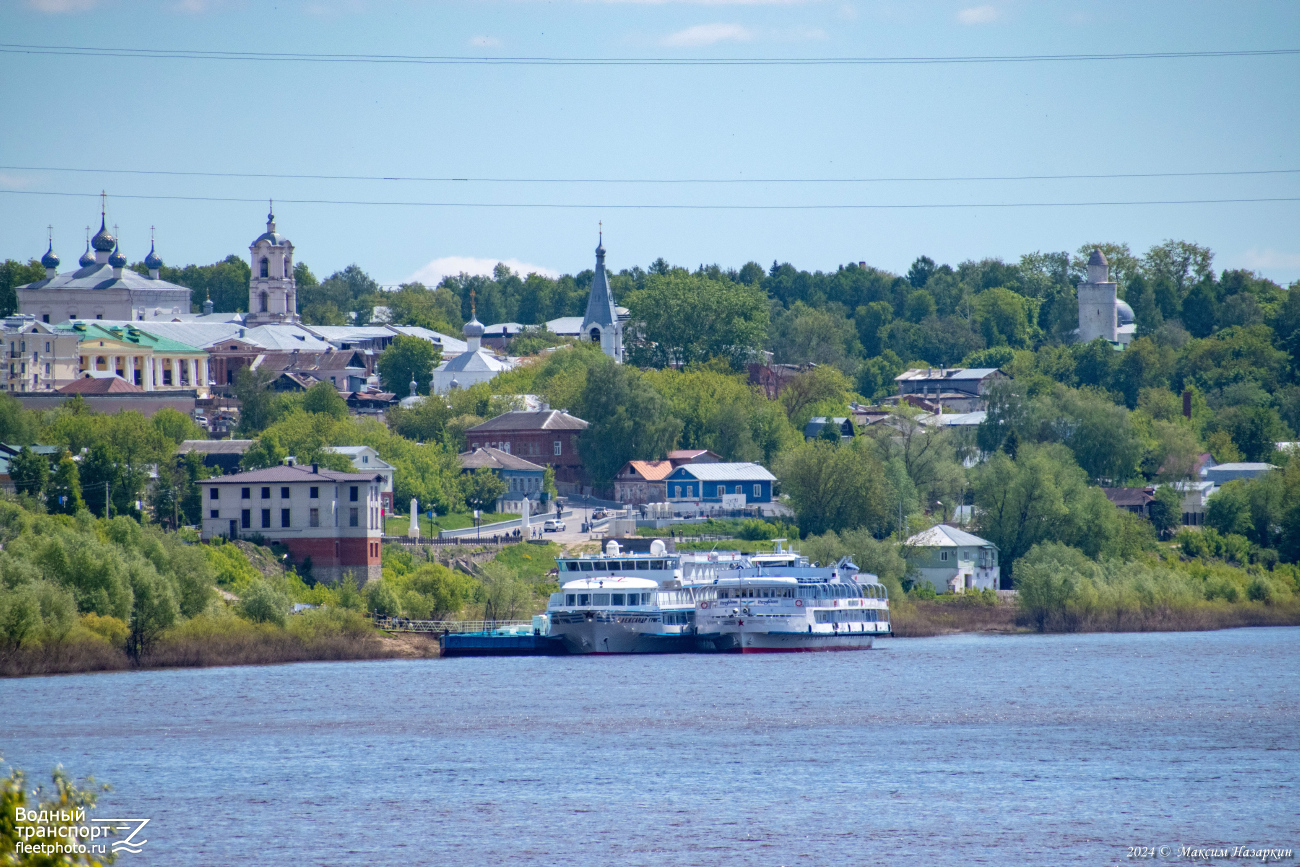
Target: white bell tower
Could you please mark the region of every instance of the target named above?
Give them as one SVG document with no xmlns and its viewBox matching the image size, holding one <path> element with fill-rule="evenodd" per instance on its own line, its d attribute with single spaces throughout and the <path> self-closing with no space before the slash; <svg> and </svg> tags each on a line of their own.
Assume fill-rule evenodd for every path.
<svg viewBox="0 0 1300 867">
<path fill-rule="evenodd" d="M 250 247 L 251 276 L 246 324 L 253 326 L 268 324 L 291 324 L 299 322 L 296 304 L 296 287 L 293 275 L 293 245 L 276 231 L 273 209 L 268 215 L 266 231 L 256 239 Z"/>
</svg>

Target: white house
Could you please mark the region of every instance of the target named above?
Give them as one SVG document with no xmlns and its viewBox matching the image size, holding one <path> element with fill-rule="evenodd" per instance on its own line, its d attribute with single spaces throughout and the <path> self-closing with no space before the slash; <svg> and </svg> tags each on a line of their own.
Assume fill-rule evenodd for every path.
<svg viewBox="0 0 1300 867">
<path fill-rule="evenodd" d="M 348 457 L 358 472 L 382 477 L 382 482 L 380 486 L 381 500 L 386 513 L 391 514 L 393 510 L 393 484 L 395 468 L 381 459 L 376 450 L 369 446 L 368 445 L 350 446 L 326 447 L 325 451 L 344 455 Z"/>
<path fill-rule="evenodd" d="M 997 546 L 991 542 L 947 524 L 938 524 L 907 539 L 905 543 L 911 550 L 909 558 L 919 572 L 918 582 L 928 582 L 937 593 L 957 593 L 969 590 L 998 589 L 1000 577 Z"/>
</svg>

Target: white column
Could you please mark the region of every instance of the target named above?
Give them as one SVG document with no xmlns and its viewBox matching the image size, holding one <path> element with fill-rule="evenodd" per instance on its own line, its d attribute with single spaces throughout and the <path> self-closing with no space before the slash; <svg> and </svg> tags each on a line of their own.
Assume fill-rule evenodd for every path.
<svg viewBox="0 0 1300 867">
<path fill-rule="evenodd" d="M 205 357 L 199 361 L 202 385 L 206 387 L 209 383 L 211 378 L 209 366 L 210 362 L 209 357 Z"/>
<path fill-rule="evenodd" d="M 153 373 L 153 363 L 152 356 L 141 356 L 141 367 L 142 387 L 145 391 L 150 392 L 154 390 Z"/>
<path fill-rule="evenodd" d="M 199 367 L 199 361 L 196 359 L 189 359 L 190 373 L 190 377 L 191 387 L 197 389 L 199 385 L 198 373 Z"/>
</svg>

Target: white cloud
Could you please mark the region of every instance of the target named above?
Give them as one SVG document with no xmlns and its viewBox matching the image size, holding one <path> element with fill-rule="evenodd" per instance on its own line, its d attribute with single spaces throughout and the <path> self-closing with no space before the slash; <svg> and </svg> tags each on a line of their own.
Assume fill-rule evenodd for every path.
<svg viewBox="0 0 1300 867">
<path fill-rule="evenodd" d="M 544 266 L 526 263 L 516 259 L 502 259 L 450 256 L 434 259 L 407 278 L 404 282 L 419 282 L 429 286 L 434 286 L 447 276 L 452 276 L 462 274 L 491 276 L 498 263 L 503 263 L 513 271 L 523 276 L 534 273 L 553 278 L 560 276 L 558 271 Z"/>
<path fill-rule="evenodd" d="M 61 14 L 75 12 L 87 11 L 97 5 L 98 0 L 28 0 L 28 6 L 36 11 L 53 14 Z"/>
<path fill-rule="evenodd" d="M 960 10 L 957 14 L 958 19 L 962 24 L 973 25 L 990 23 L 1000 17 L 999 9 L 991 5 L 981 5 Z"/>
<path fill-rule="evenodd" d="M 3 173 L 0 173 L 0 187 L 15 189 L 24 189 L 33 185 L 33 179 L 29 177 L 25 177 Z"/>
<path fill-rule="evenodd" d="M 751 41 L 754 37 L 754 32 L 738 24 L 715 23 L 717 24 L 696 25 L 666 36 L 661 40 L 661 44 L 670 47 L 699 47 L 713 45 L 724 41 L 741 42 Z"/>
<path fill-rule="evenodd" d="M 1292 268 L 1300 268 L 1300 254 L 1283 252 L 1269 248 L 1252 248 L 1243 253 L 1242 260 L 1248 269 L 1255 270 Z"/>
<path fill-rule="evenodd" d="M 502 43 L 500 39 L 495 37 L 483 35 L 479 35 L 471 38 L 468 42 L 470 46 L 484 48 L 500 47 Z"/>
</svg>

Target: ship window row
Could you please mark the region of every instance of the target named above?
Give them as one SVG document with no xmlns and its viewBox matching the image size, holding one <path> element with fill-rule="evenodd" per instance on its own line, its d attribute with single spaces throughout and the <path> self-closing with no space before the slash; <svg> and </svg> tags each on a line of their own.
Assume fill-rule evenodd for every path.
<svg viewBox="0 0 1300 867">
<path fill-rule="evenodd" d="M 605 572 L 664 570 L 666 566 L 664 560 L 646 560 L 599 560 L 561 561 L 562 567 L 565 571 L 574 572 L 590 572 L 594 571 Z"/>
<path fill-rule="evenodd" d="M 649 605 L 651 593 L 598 593 L 590 594 L 584 593 L 572 594 L 566 594 L 566 606 L 585 606 L 589 605 L 600 606 Z"/>
<path fill-rule="evenodd" d="M 808 599 L 841 598 L 887 598 L 884 586 L 879 584 L 872 584 L 858 585 L 833 583 L 833 584 L 806 585 L 798 587 L 798 597 Z"/>
<path fill-rule="evenodd" d="M 689 624 L 693 616 L 693 612 L 665 612 L 662 617 L 662 623 L 665 625 L 685 625 Z"/>
<path fill-rule="evenodd" d="M 816 623 L 871 622 L 887 621 L 887 617 L 880 617 L 887 612 L 878 609 L 850 609 L 846 610 L 818 610 L 814 612 Z"/>
<path fill-rule="evenodd" d="M 734 598 L 738 599 L 749 598 L 795 598 L 795 588 L 778 588 L 774 589 L 766 588 L 741 587 L 734 590 L 720 589 L 717 593 L 717 598 L 722 599 Z"/>
</svg>

